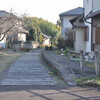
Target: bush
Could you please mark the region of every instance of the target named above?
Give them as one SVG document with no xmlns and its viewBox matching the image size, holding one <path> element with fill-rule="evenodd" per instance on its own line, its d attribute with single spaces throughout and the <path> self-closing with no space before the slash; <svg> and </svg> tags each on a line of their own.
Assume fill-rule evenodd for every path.
<svg viewBox="0 0 100 100">
<path fill-rule="evenodd" d="M 68 56 L 68 52 L 70 48 L 66 48 L 64 52 L 64 55 L 67 56 Z"/>
<path fill-rule="evenodd" d="M 58 49 L 63 49 L 61 48 L 66 49 L 66 47 L 71 48 L 75 47 L 74 46 L 73 41 L 70 35 L 69 37 L 68 35 L 67 39 L 63 39 L 62 35 L 61 37 L 60 35 L 57 40 L 57 45 L 56 45 Z"/>
<path fill-rule="evenodd" d="M 51 50 L 49 51 L 53 50 L 53 46 L 47 47 L 49 46 L 45 46 L 45 50 Z"/>
<path fill-rule="evenodd" d="M 53 46 L 51 46 L 50 45 L 49 50 L 53 50 Z"/>
<path fill-rule="evenodd" d="M 62 48 L 66 49 L 66 47 L 71 48 L 75 47 L 74 46 L 73 41 L 69 39 L 65 39 L 67 40 L 64 40 L 64 47 Z"/>
<path fill-rule="evenodd" d="M 63 45 L 64 43 L 63 37 L 59 37 L 57 40 L 57 45 L 56 45 L 58 49 L 61 49 L 65 46 Z"/>
</svg>

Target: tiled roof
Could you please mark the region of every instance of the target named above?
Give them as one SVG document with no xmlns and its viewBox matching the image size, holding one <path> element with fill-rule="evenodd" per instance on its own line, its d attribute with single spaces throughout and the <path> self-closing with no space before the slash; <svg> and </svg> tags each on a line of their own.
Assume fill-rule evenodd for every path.
<svg viewBox="0 0 100 100">
<path fill-rule="evenodd" d="M 59 16 L 61 17 L 65 16 L 69 16 L 82 15 L 83 13 L 83 8 L 82 7 L 78 7 L 78 8 L 73 9 L 66 12 L 60 14 Z"/>
<path fill-rule="evenodd" d="M 8 15 L 9 15 L 9 13 L 3 10 L 0 10 L 0 17 L 4 17 Z"/>
</svg>

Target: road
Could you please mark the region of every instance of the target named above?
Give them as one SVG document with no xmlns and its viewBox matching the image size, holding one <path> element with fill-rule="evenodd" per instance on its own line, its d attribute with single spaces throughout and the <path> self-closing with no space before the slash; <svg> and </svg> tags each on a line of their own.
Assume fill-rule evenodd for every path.
<svg viewBox="0 0 100 100">
<path fill-rule="evenodd" d="M 85 88 L 77 87 L 73 87 L 66 85 L 61 84 L 61 85 L 58 84 L 54 76 L 50 75 L 48 71 L 45 67 L 44 64 L 41 63 L 41 59 L 40 56 L 41 52 L 37 51 L 29 53 L 27 53 L 19 58 L 14 64 L 10 67 L 8 72 L 6 72 L 5 76 L 1 83 L 0 88 L 0 100 L 100 100 L 100 91 L 94 90 L 96 89 Z"/>
</svg>

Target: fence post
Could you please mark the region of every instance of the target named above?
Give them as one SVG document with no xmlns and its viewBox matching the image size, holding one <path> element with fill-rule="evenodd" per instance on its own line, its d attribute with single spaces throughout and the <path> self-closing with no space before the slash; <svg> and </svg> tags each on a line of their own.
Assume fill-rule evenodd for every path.
<svg viewBox="0 0 100 100">
<path fill-rule="evenodd" d="M 68 50 L 68 66 L 70 66 L 71 60 L 71 50 Z"/>
<path fill-rule="evenodd" d="M 95 51 L 95 67 L 96 75 L 98 78 L 99 72 L 99 55 L 98 51 Z"/>
<path fill-rule="evenodd" d="M 83 73 L 83 50 L 81 50 L 80 53 L 80 69 L 82 75 Z"/>
</svg>

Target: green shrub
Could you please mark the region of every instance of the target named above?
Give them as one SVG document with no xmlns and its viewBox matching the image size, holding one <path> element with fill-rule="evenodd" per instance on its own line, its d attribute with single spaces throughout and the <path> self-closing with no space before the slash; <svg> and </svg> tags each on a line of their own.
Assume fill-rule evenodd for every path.
<svg viewBox="0 0 100 100">
<path fill-rule="evenodd" d="M 56 45 L 58 49 L 61 49 L 65 46 L 63 45 L 64 43 L 63 37 L 59 37 L 57 40 L 57 45 Z"/>
<path fill-rule="evenodd" d="M 49 50 L 53 50 L 53 46 L 51 46 L 50 45 Z"/>
<path fill-rule="evenodd" d="M 71 48 L 75 47 L 74 46 L 73 41 L 70 39 L 65 39 L 65 40 L 61 37 L 60 36 L 57 40 L 57 45 L 56 45 L 58 49 L 63 49 L 61 48 L 66 49 L 66 47 Z"/>
<path fill-rule="evenodd" d="M 53 46 L 47 47 L 49 46 L 45 46 L 45 50 L 51 50 L 49 51 L 53 50 Z"/>
<path fill-rule="evenodd" d="M 64 51 L 64 55 L 67 56 L 68 56 L 68 52 L 70 48 L 66 48 Z"/>
</svg>

